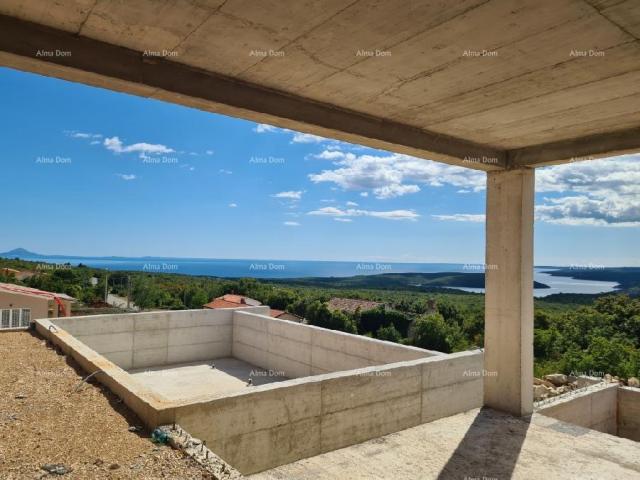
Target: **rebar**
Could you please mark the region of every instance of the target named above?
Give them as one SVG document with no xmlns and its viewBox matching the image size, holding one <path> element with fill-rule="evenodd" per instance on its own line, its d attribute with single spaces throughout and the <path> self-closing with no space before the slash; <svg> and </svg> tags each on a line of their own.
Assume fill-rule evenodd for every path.
<svg viewBox="0 0 640 480">
<path fill-rule="evenodd" d="M 99 373 L 104 373 L 104 371 L 102 370 L 97 370 L 81 380 L 74 390 L 74 393 L 77 392 L 81 385 L 86 382 L 95 375 Z"/>
</svg>

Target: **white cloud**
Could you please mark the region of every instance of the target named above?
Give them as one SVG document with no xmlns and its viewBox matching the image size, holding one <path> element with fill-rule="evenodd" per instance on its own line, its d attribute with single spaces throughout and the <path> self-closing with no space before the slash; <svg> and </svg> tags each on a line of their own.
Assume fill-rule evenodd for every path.
<svg viewBox="0 0 640 480">
<path fill-rule="evenodd" d="M 224 174 L 231 175 L 233 172 L 229 170 L 225 169 L 221 169 L 220 168 L 219 173 Z"/>
<path fill-rule="evenodd" d="M 206 150 L 205 154 L 206 153 L 208 155 L 213 155 L 214 153 L 214 151 L 212 150 Z"/>
<path fill-rule="evenodd" d="M 537 169 L 536 174 L 536 191 L 549 194 L 535 208 L 536 220 L 554 224 L 578 226 L 580 225 L 610 227 L 640 227 L 640 155 L 630 155 L 600 160 L 590 160 Z M 441 220 L 480 222 L 484 221 L 484 215 L 456 213 L 449 215 L 432 215 Z"/>
<path fill-rule="evenodd" d="M 364 198 L 368 197 L 368 192 L 364 191 L 366 192 L 361 192 L 360 195 L 362 197 L 366 197 Z"/>
<path fill-rule="evenodd" d="M 103 145 L 109 150 L 119 154 L 122 153 L 139 153 L 142 159 L 148 154 L 160 154 L 173 153 L 174 150 L 164 145 L 160 144 L 139 143 L 128 145 L 124 145 L 120 139 L 116 136 L 104 139 Z"/>
<path fill-rule="evenodd" d="M 299 143 L 303 144 L 320 143 L 325 142 L 329 144 L 337 145 L 343 143 L 336 140 L 330 139 L 316 135 L 294 131 L 290 129 L 277 127 L 266 124 L 259 124 L 252 130 L 257 133 L 286 133 L 292 135 L 290 143 Z"/>
<path fill-rule="evenodd" d="M 330 151 L 326 150 L 315 157 L 334 160 L 334 168 L 325 169 L 319 173 L 309 175 L 309 179 L 315 183 L 327 182 L 336 185 L 344 190 L 361 190 L 361 195 L 366 196 L 370 190 L 377 199 L 384 199 L 402 196 L 420 191 L 420 185 L 439 187 L 446 185 L 478 191 L 484 190 L 485 186 L 486 173 L 480 171 L 440 163 L 400 154 L 377 155 L 369 154 L 357 155 L 334 150 Z"/>
<path fill-rule="evenodd" d="M 72 138 L 87 139 L 96 139 L 101 138 L 104 136 L 102 134 L 98 134 L 82 132 L 74 131 L 66 131 L 67 135 Z"/>
<path fill-rule="evenodd" d="M 138 177 L 134 174 L 117 174 L 117 176 L 123 180 L 128 181 L 134 180 Z"/>
<path fill-rule="evenodd" d="M 302 191 L 283 191 L 285 192 L 280 192 L 276 194 L 271 195 L 272 197 L 293 200 L 300 200 L 304 192 Z"/>
<path fill-rule="evenodd" d="M 438 215 L 433 215 L 431 216 L 439 220 L 449 221 L 468 222 L 485 222 L 485 214 L 464 214 L 456 213 L 458 214 Z"/>
<path fill-rule="evenodd" d="M 274 132 L 279 130 L 278 127 L 266 124 L 258 124 L 253 128 L 254 132 L 259 133 Z"/>
<path fill-rule="evenodd" d="M 311 155 L 313 158 L 325 160 L 338 160 L 342 159 L 346 155 L 341 151 L 332 149 L 323 150 L 320 154 Z"/>
<path fill-rule="evenodd" d="M 350 218 L 334 217 L 334 220 L 340 222 L 347 223 L 351 223 L 352 221 L 352 219 Z"/>
<path fill-rule="evenodd" d="M 286 221 L 282 223 L 286 226 L 291 226 L 295 227 L 300 226 L 300 223 L 293 221 Z"/>
<path fill-rule="evenodd" d="M 322 208 L 309 212 L 308 215 L 326 216 L 343 218 L 365 216 L 390 220 L 405 220 L 414 221 L 421 216 L 412 210 L 375 211 L 355 209 L 341 209 L 334 207 L 322 207 Z"/>
<path fill-rule="evenodd" d="M 640 202 L 636 199 L 627 198 L 617 195 L 613 195 L 609 198 L 601 198 L 585 195 L 557 198 L 544 198 L 545 204 L 535 206 L 536 219 L 549 223 L 568 225 L 583 225 L 617 227 L 635 227 L 640 226 Z"/>
<path fill-rule="evenodd" d="M 359 205 L 355 202 L 351 201 L 347 201 L 345 206 L 356 207 Z"/>
<path fill-rule="evenodd" d="M 294 133 L 293 137 L 291 141 L 293 143 L 319 143 L 327 141 L 331 141 L 324 137 L 319 136 L 311 134 L 304 133 L 298 132 L 292 132 Z"/>
<path fill-rule="evenodd" d="M 375 197 L 379 199 L 384 199 L 397 197 L 412 193 L 416 193 L 420 191 L 420 187 L 416 185 L 411 185 L 393 184 L 382 187 L 376 188 L 373 191 Z"/>
<path fill-rule="evenodd" d="M 237 206 L 237 204 L 235 203 L 231 203 L 227 206 L 230 208 L 236 208 Z"/>
<path fill-rule="evenodd" d="M 536 191 L 550 193 L 536 208 L 536 219 L 549 223 L 568 225 L 583 225 L 617 227 L 633 227 L 640 226 L 640 155 L 628 155 L 606 159 L 584 161 L 537 169 L 536 174 Z"/>
</svg>

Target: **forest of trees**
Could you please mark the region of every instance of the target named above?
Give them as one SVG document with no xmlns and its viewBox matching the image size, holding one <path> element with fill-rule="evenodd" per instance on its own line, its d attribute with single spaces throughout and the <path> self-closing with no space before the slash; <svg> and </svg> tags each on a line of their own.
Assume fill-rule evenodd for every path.
<svg viewBox="0 0 640 480">
<path fill-rule="evenodd" d="M 141 309 L 172 309 L 201 308 L 203 304 L 226 293 L 246 295 L 274 308 L 288 311 L 305 318 L 308 323 L 323 327 L 444 352 L 452 352 L 482 347 L 484 324 L 484 295 L 468 293 L 453 293 L 449 290 L 423 292 L 383 289 L 352 289 L 278 284 L 252 279 L 233 279 L 139 272 L 112 272 L 86 267 L 59 266 L 54 269 L 41 269 L 42 273 L 23 281 L 25 285 L 46 290 L 66 293 L 89 305 L 101 303 L 104 299 L 105 279 L 108 272 L 108 291 L 125 296 L 130 291 L 132 301 Z M 601 375 L 607 373 L 625 378 L 640 375 L 640 298 L 618 295 L 560 295 L 553 299 L 536 299 L 534 325 L 535 375 L 539 376 L 553 372 Z M 351 314 L 327 309 L 327 301 L 334 296 L 372 300 L 384 303 L 383 307 Z M 0 260 L 0 267 L 37 270 L 37 265 L 19 260 Z M 0 281 L 18 282 L 10 276 L 0 273 Z M 97 285 L 92 285 L 91 277 L 97 278 Z M 435 300 L 435 310 L 429 307 Z"/>
</svg>

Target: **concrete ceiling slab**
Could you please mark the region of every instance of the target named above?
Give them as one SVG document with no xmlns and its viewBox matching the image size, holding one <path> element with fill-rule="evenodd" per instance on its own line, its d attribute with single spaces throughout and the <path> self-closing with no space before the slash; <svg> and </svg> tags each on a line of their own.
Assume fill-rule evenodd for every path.
<svg viewBox="0 0 640 480">
<path fill-rule="evenodd" d="M 0 32 L 0 62 L 4 65 L 134 93 L 322 135 L 485 170 L 521 165 L 527 158 L 530 166 L 566 160 L 566 145 L 592 148 L 594 158 L 614 151 L 640 151 L 640 138 L 635 141 L 629 133 L 640 127 L 640 3 L 636 0 L 409 0 L 401 5 L 383 0 L 262 0 L 149 0 L 127 1 L 57 0 L 54 4 L 25 0 L 4 0 L 0 5 L 4 31 Z M 75 50 L 69 58 L 35 57 L 35 51 L 61 45 Z M 466 159 L 480 155 L 492 157 L 491 164 L 469 163 Z M 540 163 L 531 157 L 545 147 Z M 608 153 L 594 143 L 594 137 L 609 148 Z M 145 52 L 169 52 L 163 59 Z M 608 136 L 622 142 L 620 146 L 603 140 Z M 91 55 L 92 49 L 104 56 Z"/>
</svg>

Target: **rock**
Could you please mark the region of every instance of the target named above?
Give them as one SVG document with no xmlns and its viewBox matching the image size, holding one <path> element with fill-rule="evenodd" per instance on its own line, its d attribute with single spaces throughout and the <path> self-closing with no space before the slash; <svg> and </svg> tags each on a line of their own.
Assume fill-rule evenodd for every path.
<svg viewBox="0 0 640 480">
<path fill-rule="evenodd" d="M 28 396 L 23 394 L 22 394 L 15 395 L 14 399 L 26 399 L 27 397 Z"/>
<path fill-rule="evenodd" d="M 640 388 L 640 381 L 638 378 L 634 377 L 630 377 L 627 381 L 627 385 L 630 387 Z"/>
<path fill-rule="evenodd" d="M 181 437 L 173 436 L 169 439 L 168 445 L 177 450 L 181 450 L 185 448 L 186 448 L 184 440 Z"/>
<path fill-rule="evenodd" d="M 128 429 L 129 432 L 137 432 L 142 431 L 143 428 L 140 426 L 130 426 Z"/>
<path fill-rule="evenodd" d="M 540 379 L 534 377 L 534 385 L 543 385 L 552 388 L 554 385 L 550 382 L 546 380 Z"/>
<path fill-rule="evenodd" d="M 533 389 L 534 401 L 538 401 L 542 399 L 543 395 L 547 393 L 547 388 L 543 385 L 534 385 Z"/>
<path fill-rule="evenodd" d="M 613 381 L 613 377 L 609 374 L 608 373 L 604 375 L 604 381 L 608 383 L 611 383 Z"/>
<path fill-rule="evenodd" d="M 561 386 L 566 384 L 568 380 L 566 375 L 562 374 L 550 374 L 544 376 L 544 379 L 550 382 L 555 386 Z"/>
<path fill-rule="evenodd" d="M 45 471 L 51 474 L 64 475 L 73 471 L 73 469 L 62 464 L 43 464 L 40 468 Z"/>
<path fill-rule="evenodd" d="M 109 465 L 109 470 L 116 470 L 120 468 L 120 465 L 116 463 L 111 463 L 113 464 Z"/>
<path fill-rule="evenodd" d="M 93 465 L 97 466 L 101 466 L 105 463 L 104 462 L 103 460 L 98 458 L 99 459 L 94 460 Z"/>
</svg>

